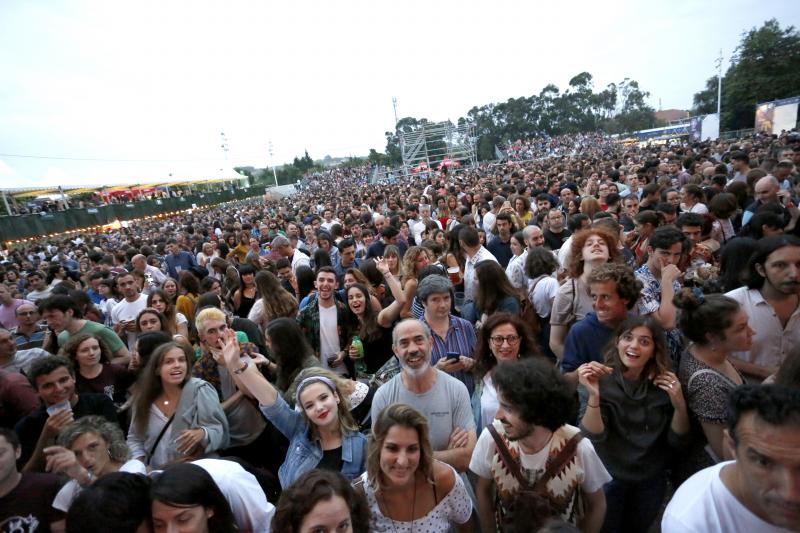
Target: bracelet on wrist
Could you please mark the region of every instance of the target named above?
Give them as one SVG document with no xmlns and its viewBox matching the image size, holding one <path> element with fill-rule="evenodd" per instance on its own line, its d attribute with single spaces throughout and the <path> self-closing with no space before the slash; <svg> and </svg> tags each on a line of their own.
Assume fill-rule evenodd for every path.
<svg viewBox="0 0 800 533">
<path fill-rule="evenodd" d="M 242 374 L 249 366 L 249 361 L 244 361 L 243 365 L 239 368 L 233 371 L 233 374 L 238 375 Z"/>
<path fill-rule="evenodd" d="M 599 408 L 599 403 L 594 405 L 591 404 L 587 402 L 587 407 L 594 408 Z"/>
</svg>

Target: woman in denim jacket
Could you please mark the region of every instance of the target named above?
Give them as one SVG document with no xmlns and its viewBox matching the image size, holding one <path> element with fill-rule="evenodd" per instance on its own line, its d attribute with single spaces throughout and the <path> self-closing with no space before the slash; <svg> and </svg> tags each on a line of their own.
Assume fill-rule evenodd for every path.
<svg viewBox="0 0 800 533">
<path fill-rule="evenodd" d="M 366 451 L 366 437 L 358 431 L 347 404 L 347 398 L 330 379 L 320 376 L 307 377 L 298 385 L 295 398 L 299 411 L 292 409 L 273 386 L 264 378 L 247 357 L 241 358 L 234 331 L 230 330 L 227 337 L 220 341 L 219 349 L 225 365 L 240 387 L 247 390 L 258 400 L 263 413 L 290 441 L 286 458 L 279 470 L 279 479 L 282 487 L 286 488 L 303 474 L 315 468 L 340 471 L 347 479 L 356 479 L 364 470 Z"/>
</svg>

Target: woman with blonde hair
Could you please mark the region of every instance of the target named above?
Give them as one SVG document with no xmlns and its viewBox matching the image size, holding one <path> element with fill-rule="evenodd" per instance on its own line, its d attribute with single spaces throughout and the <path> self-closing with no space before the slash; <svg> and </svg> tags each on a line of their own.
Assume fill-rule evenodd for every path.
<svg viewBox="0 0 800 533">
<path fill-rule="evenodd" d="M 298 311 L 297 299 L 282 286 L 279 279 L 269 271 L 259 271 L 255 276 L 255 286 L 260 297 L 253 305 L 248 314 L 247 318 L 255 323 L 264 331 L 267 325 L 271 320 L 282 317 L 294 318 Z"/>
<path fill-rule="evenodd" d="M 402 269 L 401 284 L 403 292 L 405 295 L 405 302 L 400 312 L 400 318 L 408 318 L 412 316 L 411 309 L 412 302 L 418 286 L 418 273 L 431 262 L 430 255 L 427 249 L 421 246 L 412 246 L 405 253 L 402 260 Z"/>
<path fill-rule="evenodd" d="M 405 531 L 448 532 L 453 525 L 466 523 L 471 516 L 472 502 L 462 479 L 452 467 L 434 459 L 430 441 L 427 418 L 406 404 L 392 404 L 382 411 L 375 422 L 369 440 L 367 471 L 361 476 L 356 488 L 364 491 L 371 514 L 371 529 L 377 531 Z"/>
</svg>

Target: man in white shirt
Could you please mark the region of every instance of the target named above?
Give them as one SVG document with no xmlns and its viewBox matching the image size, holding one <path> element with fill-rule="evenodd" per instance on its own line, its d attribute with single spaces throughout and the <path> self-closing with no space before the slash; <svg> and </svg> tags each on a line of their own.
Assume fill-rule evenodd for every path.
<svg viewBox="0 0 800 533">
<path fill-rule="evenodd" d="M 528 283 L 529 279 L 525 272 L 525 264 L 529 251 L 536 247 L 543 246 L 545 242 L 543 232 L 539 226 L 527 225 L 522 231 L 526 248 L 521 255 L 513 257 L 506 269 L 506 273 L 513 287 L 520 292 L 521 297 L 527 297 Z"/>
<path fill-rule="evenodd" d="M 725 431 L 725 444 L 732 452 L 735 460 L 721 463 L 698 472 L 680 486 L 664 512 L 661 527 L 663 533 L 719 532 L 732 533 L 774 533 L 799 530 L 800 526 L 800 425 L 800 390 L 774 385 L 747 385 L 735 389 L 731 395 L 728 427 Z"/>
<path fill-rule="evenodd" d="M 142 254 L 136 254 L 131 260 L 131 264 L 134 270 L 144 273 L 146 280 L 149 275 L 154 285 L 160 287 L 167 278 L 167 276 L 158 268 L 147 264 L 146 257 Z"/>
<path fill-rule="evenodd" d="M 488 240 L 493 236 L 493 232 L 496 221 L 496 216 L 499 212 L 506 199 L 501 196 L 496 196 L 492 201 L 492 209 L 484 215 L 482 225 Z"/>
<path fill-rule="evenodd" d="M 111 318 L 114 330 L 123 340 L 127 335 L 127 349 L 133 351 L 138 334 L 136 331 L 136 319 L 140 311 L 147 307 L 147 296 L 140 292 L 132 273 L 125 273 L 117 276 L 117 285 L 124 298 L 114 306 L 111 311 Z"/>
<path fill-rule="evenodd" d="M 30 291 L 25 295 L 26 300 L 33 302 L 48 298 L 51 294 L 52 288 L 47 285 L 44 273 L 37 271 L 33 271 L 27 275 L 27 280 Z"/>
<path fill-rule="evenodd" d="M 466 303 L 474 301 L 477 293 L 478 281 L 475 272 L 475 266 L 479 261 L 487 260 L 498 262 L 494 255 L 481 245 L 478 232 L 474 227 L 467 226 L 460 229 L 458 234 L 459 244 L 467 257 L 465 264 L 464 275 L 464 302 Z"/>
<path fill-rule="evenodd" d="M 760 239 L 750 260 L 746 286 L 731 291 L 725 295 L 739 302 L 749 319 L 749 324 L 755 331 L 749 352 L 735 352 L 731 361 L 744 374 L 759 381 L 776 372 L 791 350 L 800 344 L 800 239 L 791 235 L 777 235 Z"/>
</svg>

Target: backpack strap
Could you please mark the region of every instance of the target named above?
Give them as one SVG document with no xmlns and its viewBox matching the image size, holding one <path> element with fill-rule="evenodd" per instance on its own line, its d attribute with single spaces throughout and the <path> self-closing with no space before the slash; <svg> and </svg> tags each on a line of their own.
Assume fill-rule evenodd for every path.
<svg viewBox="0 0 800 533">
<path fill-rule="evenodd" d="M 583 437 L 580 433 L 576 433 L 563 447 L 557 455 L 549 461 L 543 475 L 538 479 L 534 485 L 535 490 L 544 490 L 545 485 L 556 476 L 566 463 L 572 459 L 575 455 L 578 444 Z"/>
<path fill-rule="evenodd" d="M 493 424 L 489 424 L 487 428 L 494 440 L 502 462 L 505 467 L 513 476 L 522 487 L 529 487 L 530 485 L 527 479 L 522 473 L 520 465 L 513 459 L 509 450 L 505 443 L 498 433 Z"/>
</svg>

